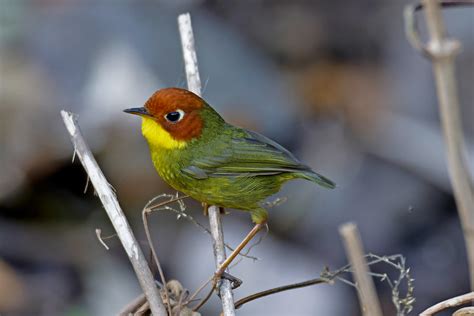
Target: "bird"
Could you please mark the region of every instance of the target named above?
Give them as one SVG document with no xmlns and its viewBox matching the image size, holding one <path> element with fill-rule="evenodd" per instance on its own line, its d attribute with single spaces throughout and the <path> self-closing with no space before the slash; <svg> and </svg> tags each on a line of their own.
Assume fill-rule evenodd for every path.
<svg viewBox="0 0 474 316">
<path fill-rule="evenodd" d="M 204 204 L 247 211 L 256 225 L 245 239 L 250 240 L 267 221 L 269 212 L 261 205 L 266 198 L 278 192 L 285 182 L 295 179 L 305 179 L 326 188 L 335 188 L 334 182 L 312 170 L 308 165 L 302 163 L 288 150 L 276 142 L 256 132 L 229 124 L 201 97 L 186 89 L 171 87 L 156 91 L 146 102 L 143 107 L 125 109 L 124 112 L 142 117 L 141 131 L 149 146 L 152 161 L 160 177 L 172 187 Z"/>
</svg>

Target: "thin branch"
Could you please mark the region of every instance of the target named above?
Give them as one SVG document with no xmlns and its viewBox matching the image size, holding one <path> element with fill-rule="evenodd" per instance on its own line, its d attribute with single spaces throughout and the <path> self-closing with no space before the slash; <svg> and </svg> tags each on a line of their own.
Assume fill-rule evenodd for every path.
<svg viewBox="0 0 474 316">
<path fill-rule="evenodd" d="M 412 46 L 424 56 L 427 58 L 431 58 L 433 57 L 431 52 L 423 42 L 421 41 L 417 25 L 415 15 L 416 12 L 424 8 L 424 4 L 418 2 L 416 3 L 407 5 L 404 10 L 405 30 L 406 35 L 408 40 Z M 466 6 L 470 6 L 474 5 L 474 0 L 440 0 L 439 5 L 444 8 L 452 8 Z"/>
<path fill-rule="evenodd" d="M 368 275 L 369 269 L 365 258 L 361 239 L 356 226 L 354 223 L 345 223 L 339 229 L 340 235 L 342 236 L 347 256 L 351 264 L 353 270 L 354 278 L 357 284 L 359 300 L 363 315 L 370 316 L 381 316 L 382 314 L 380 305 L 372 278 Z"/>
<path fill-rule="evenodd" d="M 455 73 L 455 57 L 460 52 L 461 44 L 456 40 L 447 37 L 441 13 L 440 4 L 437 0 L 423 0 L 422 4 L 425 12 L 428 31 L 430 39 L 425 46 L 418 38 L 414 14 L 409 12 L 418 8 L 412 6 L 405 9 L 405 20 L 407 36 L 417 51 L 422 47 L 424 56 L 429 58 L 432 62 L 439 105 L 440 117 L 446 145 L 446 154 L 449 174 L 458 211 L 465 239 L 471 285 L 471 290 L 474 290 L 474 191 L 466 161 L 460 111 Z M 451 3 L 464 5 L 468 4 L 473 5 L 474 1 L 452 1 Z"/>
<path fill-rule="evenodd" d="M 438 0 L 439 5 L 443 8 L 452 8 L 466 6 L 470 6 L 474 5 L 474 0 Z M 421 10 L 423 7 L 423 3 L 417 3 L 415 7 L 415 10 Z"/>
<path fill-rule="evenodd" d="M 383 263 L 399 271 L 399 275 L 397 279 L 391 280 L 387 273 L 367 273 L 381 281 L 379 282 L 386 282 L 392 290 L 392 299 L 397 311 L 397 316 L 405 316 L 412 310 L 415 299 L 413 295 L 414 288 L 413 283 L 414 279 L 411 278 L 410 269 L 405 266 L 405 258 L 400 254 L 380 256 L 370 253 L 363 256 L 367 261 L 367 265 L 370 266 Z M 285 291 L 309 286 L 319 284 L 332 284 L 334 280 L 338 280 L 350 286 L 357 288 L 356 284 L 342 277 L 343 274 L 354 273 L 350 264 L 348 264 L 334 271 L 330 271 L 327 267 L 320 273 L 320 277 L 313 279 L 301 282 L 278 287 L 252 294 L 241 299 L 235 303 L 235 309 L 239 308 L 243 305 L 250 302 L 267 296 Z M 196 295 L 208 284 L 212 282 L 211 289 L 205 297 L 191 310 L 196 312 L 207 302 L 213 292 L 216 282 L 215 278 L 210 278 L 207 282 L 202 285 L 196 292 L 178 306 L 186 306 L 193 301 Z M 406 294 L 401 298 L 400 288 L 402 281 L 406 281 Z"/>
<path fill-rule="evenodd" d="M 143 209 L 148 214 L 160 211 L 171 211 L 178 214 L 178 219 L 183 218 L 190 221 L 199 228 L 211 236 L 211 231 L 203 225 L 197 221 L 189 214 L 185 213 L 186 206 L 182 200 L 189 197 L 185 195 L 180 197 L 177 192 L 175 195 L 169 194 L 162 194 L 153 198 L 145 205 Z M 208 284 L 212 283 L 210 290 L 204 299 L 199 302 L 193 310 L 196 311 L 205 304 L 210 297 L 214 290 L 216 283 L 214 275 L 204 282 L 191 296 L 190 295 L 182 305 L 188 305 Z M 257 258 L 241 253 L 242 259 L 245 257 L 257 260 Z M 247 254 L 252 247 L 256 246 L 263 238 L 263 235 L 258 241 L 247 250 Z M 147 237 L 149 245 L 154 249 L 153 243 L 150 237 Z M 171 207 L 169 204 L 177 202 L 178 204 L 178 208 Z M 166 200 L 155 204 L 156 201 L 162 198 L 169 198 Z M 148 224 L 144 221 L 145 233 L 148 229 Z M 233 248 L 226 244 L 225 247 L 233 251 Z M 156 256 L 152 250 L 152 256 Z M 267 228 L 267 234 L 268 232 L 268 226 Z"/>
<path fill-rule="evenodd" d="M 142 210 L 142 219 L 144 227 L 147 240 L 152 254 L 153 260 L 157 266 L 161 281 L 165 286 L 164 286 L 163 290 L 165 302 L 168 310 L 169 315 L 172 315 L 171 309 L 171 305 L 169 297 L 168 289 L 166 285 L 167 283 L 158 257 L 153 243 L 149 229 L 148 223 L 148 219 L 147 217 L 150 211 L 150 209 L 146 208 Z"/>
<path fill-rule="evenodd" d="M 178 16 L 178 23 L 180 34 L 188 88 L 191 91 L 199 95 L 201 94 L 201 84 L 198 67 L 190 14 L 186 13 Z M 218 268 L 226 258 L 223 233 L 220 218 L 219 208 L 216 206 L 209 206 L 209 218 L 213 242 L 216 265 Z M 230 280 L 222 279 L 219 283 L 218 287 L 222 302 L 223 310 L 225 316 L 231 316 L 235 315 L 232 289 Z"/>
<path fill-rule="evenodd" d="M 331 279 L 323 278 L 317 278 L 310 280 L 306 281 L 292 284 L 278 287 L 263 291 L 247 296 L 239 300 L 235 304 L 235 308 L 238 309 L 243 305 L 254 300 L 267 296 L 285 291 L 301 288 L 305 287 L 319 284 L 328 283 L 332 281 Z M 343 273 L 344 271 L 339 272 Z"/>
<path fill-rule="evenodd" d="M 178 197 L 178 191 L 176 195 L 166 194 L 162 194 L 155 197 L 148 202 L 145 207 L 150 209 L 150 211 L 160 211 L 162 210 L 167 211 L 171 211 L 179 215 L 178 216 L 177 219 L 183 218 L 189 221 L 204 232 L 211 236 L 211 231 L 192 216 L 184 211 L 185 209 L 185 205 L 182 200 L 189 197 L 185 195 Z M 260 243 L 262 238 L 259 239 L 259 240 L 243 253 L 239 253 L 240 257 L 255 260 L 259 260 L 257 257 L 249 255 L 251 249 Z M 169 198 L 171 199 L 164 202 L 161 202 L 156 205 L 152 205 L 150 204 L 160 198 Z M 174 202 L 178 202 L 179 206 L 179 210 L 175 208 L 166 206 L 167 205 Z M 232 252 L 235 249 L 226 243 L 225 242 L 225 247 Z M 268 227 L 267 230 L 268 233 Z"/>
<path fill-rule="evenodd" d="M 197 95 L 201 95 L 201 83 L 197 60 L 197 57 L 193 32 L 192 26 L 191 17 L 189 13 L 185 13 L 178 16 L 178 24 L 182 47 L 188 89 Z"/>
<path fill-rule="evenodd" d="M 211 295 L 214 290 L 216 284 L 214 283 L 216 282 L 214 277 L 213 276 L 209 278 L 209 279 L 196 289 L 194 293 L 188 298 L 187 303 L 188 303 L 195 299 L 200 292 L 209 284 L 212 282 L 211 291 Z M 203 305 L 202 302 L 203 301 L 207 301 L 207 296 L 209 295 L 206 295 L 205 299 L 204 299 L 193 309 L 196 311 Z"/>
<path fill-rule="evenodd" d="M 114 193 L 98 165 L 83 137 L 76 120 L 76 116 L 71 112 L 61 111 L 62 118 L 71 138 L 75 151 L 88 175 L 116 231 L 121 243 L 125 250 L 130 260 L 143 291 L 149 303 L 153 315 L 158 316 L 166 316 L 167 313 L 158 290 L 155 284 L 153 277 L 146 260 L 120 206 Z"/>
<path fill-rule="evenodd" d="M 197 311 L 209 300 L 211 296 L 214 291 L 214 286 L 213 286 L 206 296 L 191 310 L 196 311 Z M 207 286 L 207 283 L 206 284 Z"/>
<path fill-rule="evenodd" d="M 146 298 L 144 294 L 141 294 L 132 301 L 125 306 L 119 313 L 119 316 L 128 316 L 136 311 L 146 302 Z"/>
<path fill-rule="evenodd" d="M 226 254 L 223 240 L 224 239 L 219 209 L 217 206 L 210 206 L 208 214 L 213 242 L 213 246 L 216 266 L 217 269 L 223 264 L 226 259 Z M 234 304 L 231 281 L 226 279 L 221 279 L 218 284 L 219 292 L 221 297 L 224 315 L 227 316 L 235 315 L 235 311 Z"/>
<path fill-rule="evenodd" d="M 470 306 L 471 307 L 465 307 L 458 310 L 453 313 L 452 316 L 470 316 L 474 315 L 474 307 Z"/>
<path fill-rule="evenodd" d="M 367 261 L 368 266 L 379 264 L 385 264 L 399 271 L 399 275 L 397 279 L 391 280 L 387 273 L 382 274 L 376 273 L 369 273 L 381 282 L 386 282 L 392 290 L 392 299 L 397 311 L 397 316 L 405 316 L 411 311 L 415 300 L 413 296 L 413 280 L 410 275 L 409 270 L 405 265 L 405 258 L 401 255 L 380 256 L 370 253 L 363 256 Z M 247 303 L 266 296 L 289 290 L 320 284 L 331 284 L 336 280 L 340 281 L 350 286 L 357 288 L 357 285 L 349 281 L 343 277 L 344 274 L 353 273 L 352 265 L 348 264 L 334 271 L 330 271 L 327 267 L 320 273 L 320 277 L 306 281 L 287 285 L 274 288 L 256 293 L 243 298 L 237 301 L 235 305 L 236 309 Z M 404 280 L 406 283 L 406 295 L 400 298 L 400 286 Z"/>
<path fill-rule="evenodd" d="M 474 292 L 471 292 L 460 296 L 454 297 L 439 303 L 435 304 L 434 306 L 430 307 L 421 313 L 420 312 L 420 316 L 430 316 L 435 314 L 443 310 L 457 306 L 470 303 L 472 301 L 474 301 Z"/>
</svg>

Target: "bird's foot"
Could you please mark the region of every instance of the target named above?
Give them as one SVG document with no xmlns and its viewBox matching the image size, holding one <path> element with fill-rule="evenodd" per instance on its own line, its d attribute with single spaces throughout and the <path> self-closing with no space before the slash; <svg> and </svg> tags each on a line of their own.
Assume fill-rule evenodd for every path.
<svg viewBox="0 0 474 316">
<path fill-rule="evenodd" d="M 222 215 L 226 215 L 230 213 L 226 211 L 224 207 L 219 207 L 219 213 Z"/>
<path fill-rule="evenodd" d="M 207 217 L 208 215 L 208 211 L 209 205 L 207 203 L 203 202 L 202 203 L 203 211 L 203 215 Z"/>
<path fill-rule="evenodd" d="M 213 278 L 216 285 L 217 287 L 218 282 L 223 279 L 228 280 L 230 281 L 232 290 L 236 289 L 237 288 L 242 284 L 242 280 L 226 272 L 221 272 L 219 275 L 219 271 L 217 272 L 216 272 Z"/>
</svg>

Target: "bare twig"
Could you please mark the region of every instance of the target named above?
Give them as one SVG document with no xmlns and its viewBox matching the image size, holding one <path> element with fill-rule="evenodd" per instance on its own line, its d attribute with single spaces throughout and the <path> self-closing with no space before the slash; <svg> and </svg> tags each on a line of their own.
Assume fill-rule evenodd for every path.
<svg viewBox="0 0 474 316">
<path fill-rule="evenodd" d="M 161 211 L 170 211 L 178 214 L 177 219 L 181 219 L 182 218 L 188 220 L 198 228 L 202 230 L 210 236 L 211 236 L 211 231 L 206 227 L 198 221 L 191 215 L 185 212 L 185 204 L 181 201 L 189 196 L 179 196 L 177 191 L 176 195 L 168 194 L 161 194 L 155 197 L 148 202 L 145 207 L 150 209 L 150 212 Z M 249 255 L 251 249 L 257 245 L 261 242 L 262 236 L 256 243 L 251 246 L 243 253 L 239 253 L 240 257 L 255 260 L 259 260 L 257 257 Z M 161 198 L 169 198 L 169 200 L 154 205 L 150 204 Z M 178 209 L 172 207 L 166 206 L 174 202 L 178 202 L 179 206 Z M 231 251 L 235 251 L 232 247 L 225 242 L 225 247 Z"/>
<path fill-rule="evenodd" d="M 380 256 L 370 253 L 363 256 L 367 262 L 367 266 L 381 264 L 385 264 L 392 268 L 399 271 L 399 276 L 395 279 L 390 279 L 387 273 L 380 274 L 378 273 L 368 273 L 372 276 L 389 285 L 392 291 L 392 300 L 396 308 L 397 316 L 405 316 L 411 311 L 415 300 L 413 296 L 413 280 L 410 275 L 409 269 L 405 264 L 405 258 L 399 254 L 387 256 Z M 348 264 L 334 271 L 330 271 L 327 267 L 320 273 L 320 277 L 302 282 L 277 287 L 263 291 L 250 295 L 238 300 L 235 304 L 236 309 L 247 303 L 267 296 L 286 291 L 300 288 L 320 284 L 332 284 L 337 280 L 354 287 L 358 286 L 343 277 L 344 274 L 353 273 L 352 265 Z M 401 297 L 400 287 L 405 280 L 406 288 L 406 294 Z"/>
<path fill-rule="evenodd" d="M 140 247 L 131 229 L 112 189 L 99 167 L 83 137 L 78 125 L 74 114 L 66 111 L 61 111 L 62 118 L 70 135 L 75 151 L 88 175 L 110 219 L 125 250 L 131 262 L 138 280 L 149 303 L 153 315 L 158 316 L 166 316 L 167 313 L 146 260 Z"/>
<path fill-rule="evenodd" d="M 150 211 L 149 209 L 145 208 L 142 212 L 142 219 L 144 227 L 147 240 L 153 257 L 153 260 L 157 266 L 160 277 L 162 284 L 166 285 L 167 283 L 158 257 L 153 243 L 149 229 L 148 223 L 148 219 L 147 217 Z M 172 315 L 171 309 L 170 298 L 169 300 L 168 290 L 166 286 L 164 286 L 163 291 L 164 295 L 164 299 L 168 310 L 169 315 Z"/>
<path fill-rule="evenodd" d="M 320 277 L 315 279 L 283 286 L 278 287 L 263 291 L 247 296 L 239 300 L 235 304 L 235 308 L 238 309 L 243 305 L 254 300 L 285 291 L 301 288 L 305 287 L 319 284 L 328 283 L 332 281 L 332 279 L 329 279 Z M 345 271 L 340 271 L 341 274 Z"/>
<path fill-rule="evenodd" d="M 187 80 L 188 89 L 193 92 L 199 95 L 201 94 L 201 84 L 197 61 L 196 51 L 194 45 L 194 37 L 189 13 L 181 14 L 178 18 L 178 22 L 182 46 Z M 209 218 L 213 242 L 216 265 L 218 267 L 225 261 L 226 257 L 224 244 L 224 240 L 220 218 L 219 208 L 216 206 L 209 206 Z M 223 279 L 219 284 L 219 292 L 221 297 L 224 315 L 229 316 L 235 315 L 232 289 L 230 280 Z"/>
<path fill-rule="evenodd" d="M 209 300 L 211 296 L 214 291 L 214 285 L 207 294 L 193 309 L 193 311 L 197 311 Z M 198 293 L 197 291 L 196 293 Z M 206 284 L 207 286 L 207 283 Z"/>
<path fill-rule="evenodd" d="M 422 50 L 423 54 L 431 60 L 435 79 L 439 103 L 440 115 L 446 146 L 446 151 L 449 174 L 458 211 L 465 238 L 471 284 L 471 290 L 474 290 L 474 195 L 473 188 L 465 158 L 464 141 L 461 122 L 455 74 L 455 57 L 459 53 L 461 45 L 457 40 L 446 37 L 445 30 L 440 8 L 440 3 L 436 0 L 423 0 L 422 3 L 425 10 L 427 27 L 430 39 L 427 45 L 421 43 L 415 25 L 414 10 L 418 7 L 410 6 L 405 9 L 405 20 L 407 36 L 410 41 L 417 50 Z M 474 1 L 452 1 L 463 5 L 469 4 L 473 5 Z"/>
<path fill-rule="evenodd" d="M 466 294 L 452 298 L 436 304 L 433 306 L 420 313 L 420 316 L 430 316 L 435 314 L 443 310 L 457 306 L 470 303 L 470 302 L 474 300 L 474 292 L 471 292 Z"/>
<path fill-rule="evenodd" d="M 141 294 L 132 301 L 129 303 L 119 312 L 119 316 L 129 316 L 129 315 L 134 313 L 137 310 L 146 302 L 146 298 L 144 294 Z"/>
<path fill-rule="evenodd" d="M 357 285 L 360 304 L 363 315 L 370 316 L 381 316 L 382 314 L 380 304 L 375 289 L 372 278 L 368 274 L 369 270 L 367 263 L 364 257 L 364 253 L 361 239 L 356 226 L 354 223 L 346 223 L 339 228 L 339 231 L 343 239 L 346 252 L 352 267 L 355 281 Z"/>
<path fill-rule="evenodd" d="M 194 37 L 191 20 L 191 17 L 189 13 L 185 13 L 178 16 L 178 24 L 182 47 L 184 63 L 187 81 L 187 86 L 189 90 L 198 95 L 201 95 L 201 83 L 197 60 Z"/>
<path fill-rule="evenodd" d="M 260 236 L 256 242 L 250 245 L 246 251 L 242 253 L 241 251 L 239 254 L 242 257 L 229 267 L 229 269 L 234 267 L 238 265 L 244 258 L 250 258 L 256 260 L 258 259 L 255 257 L 249 256 L 249 254 L 253 248 L 259 245 L 267 236 L 269 232 L 269 229 L 268 224 L 264 224 L 266 229 L 264 234 Z M 226 245 L 226 247 L 232 251 L 234 251 L 235 250 Z"/>
<path fill-rule="evenodd" d="M 458 310 L 453 313 L 452 316 L 473 316 L 474 314 L 474 307 L 470 306 L 472 307 L 465 307 Z"/>
<path fill-rule="evenodd" d="M 223 239 L 224 238 L 223 233 L 219 210 L 217 206 L 209 206 L 209 218 L 213 243 L 214 254 L 215 258 L 216 268 L 218 268 L 223 264 L 226 259 L 226 254 Z M 226 316 L 235 315 L 234 305 L 231 281 L 226 279 L 221 279 L 218 285 L 219 291 L 221 297 L 224 315 Z"/>
<path fill-rule="evenodd" d="M 426 57 L 428 58 L 432 58 L 431 52 L 421 40 L 419 34 L 416 22 L 415 13 L 423 8 L 424 4 L 422 3 L 414 3 L 406 6 L 404 10 L 405 30 L 408 41 L 410 42 L 412 46 Z M 438 4 L 444 8 L 467 6 L 471 6 L 474 5 L 474 0 L 438 0 Z"/>
<path fill-rule="evenodd" d="M 153 198 L 144 206 L 143 211 L 149 214 L 153 212 L 164 211 L 171 211 L 178 214 L 178 219 L 183 218 L 190 221 L 199 228 L 211 236 L 211 231 L 203 225 L 197 221 L 189 214 L 185 213 L 186 205 L 181 201 L 189 196 L 179 196 L 177 192 L 176 194 L 161 194 Z M 187 298 L 183 305 L 187 305 L 209 284 L 211 284 L 211 288 L 207 295 L 196 306 L 193 310 L 196 311 L 205 304 L 213 292 L 216 284 L 214 277 L 211 277 L 205 282 L 191 295 Z M 149 245 L 154 249 L 153 243 L 148 232 L 147 235 Z M 241 256 L 256 260 L 258 259 L 247 254 L 240 254 Z M 144 221 L 145 232 L 149 231 L 147 222 Z M 178 203 L 178 208 L 168 206 L 173 203 Z M 263 237 L 261 237 L 258 242 L 250 247 L 247 252 L 254 246 L 260 242 Z M 231 247 L 225 244 L 225 247 L 233 251 Z M 156 257 L 155 251 L 152 251 L 152 256 Z M 164 201 L 158 202 L 156 201 L 160 199 L 165 199 Z M 167 301 L 166 297 L 164 301 Z"/>
</svg>

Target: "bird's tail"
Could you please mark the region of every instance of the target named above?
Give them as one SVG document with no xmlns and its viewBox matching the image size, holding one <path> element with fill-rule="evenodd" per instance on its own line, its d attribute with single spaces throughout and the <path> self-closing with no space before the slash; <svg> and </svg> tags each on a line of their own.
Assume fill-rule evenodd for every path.
<svg viewBox="0 0 474 316">
<path fill-rule="evenodd" d="M 314 182 L 324 187 L 332 189 L 336 187 L 335 183 L 329 179 L 313 171 L 306 171 L 300 173 L 301 178 Z"/>
</svg>

